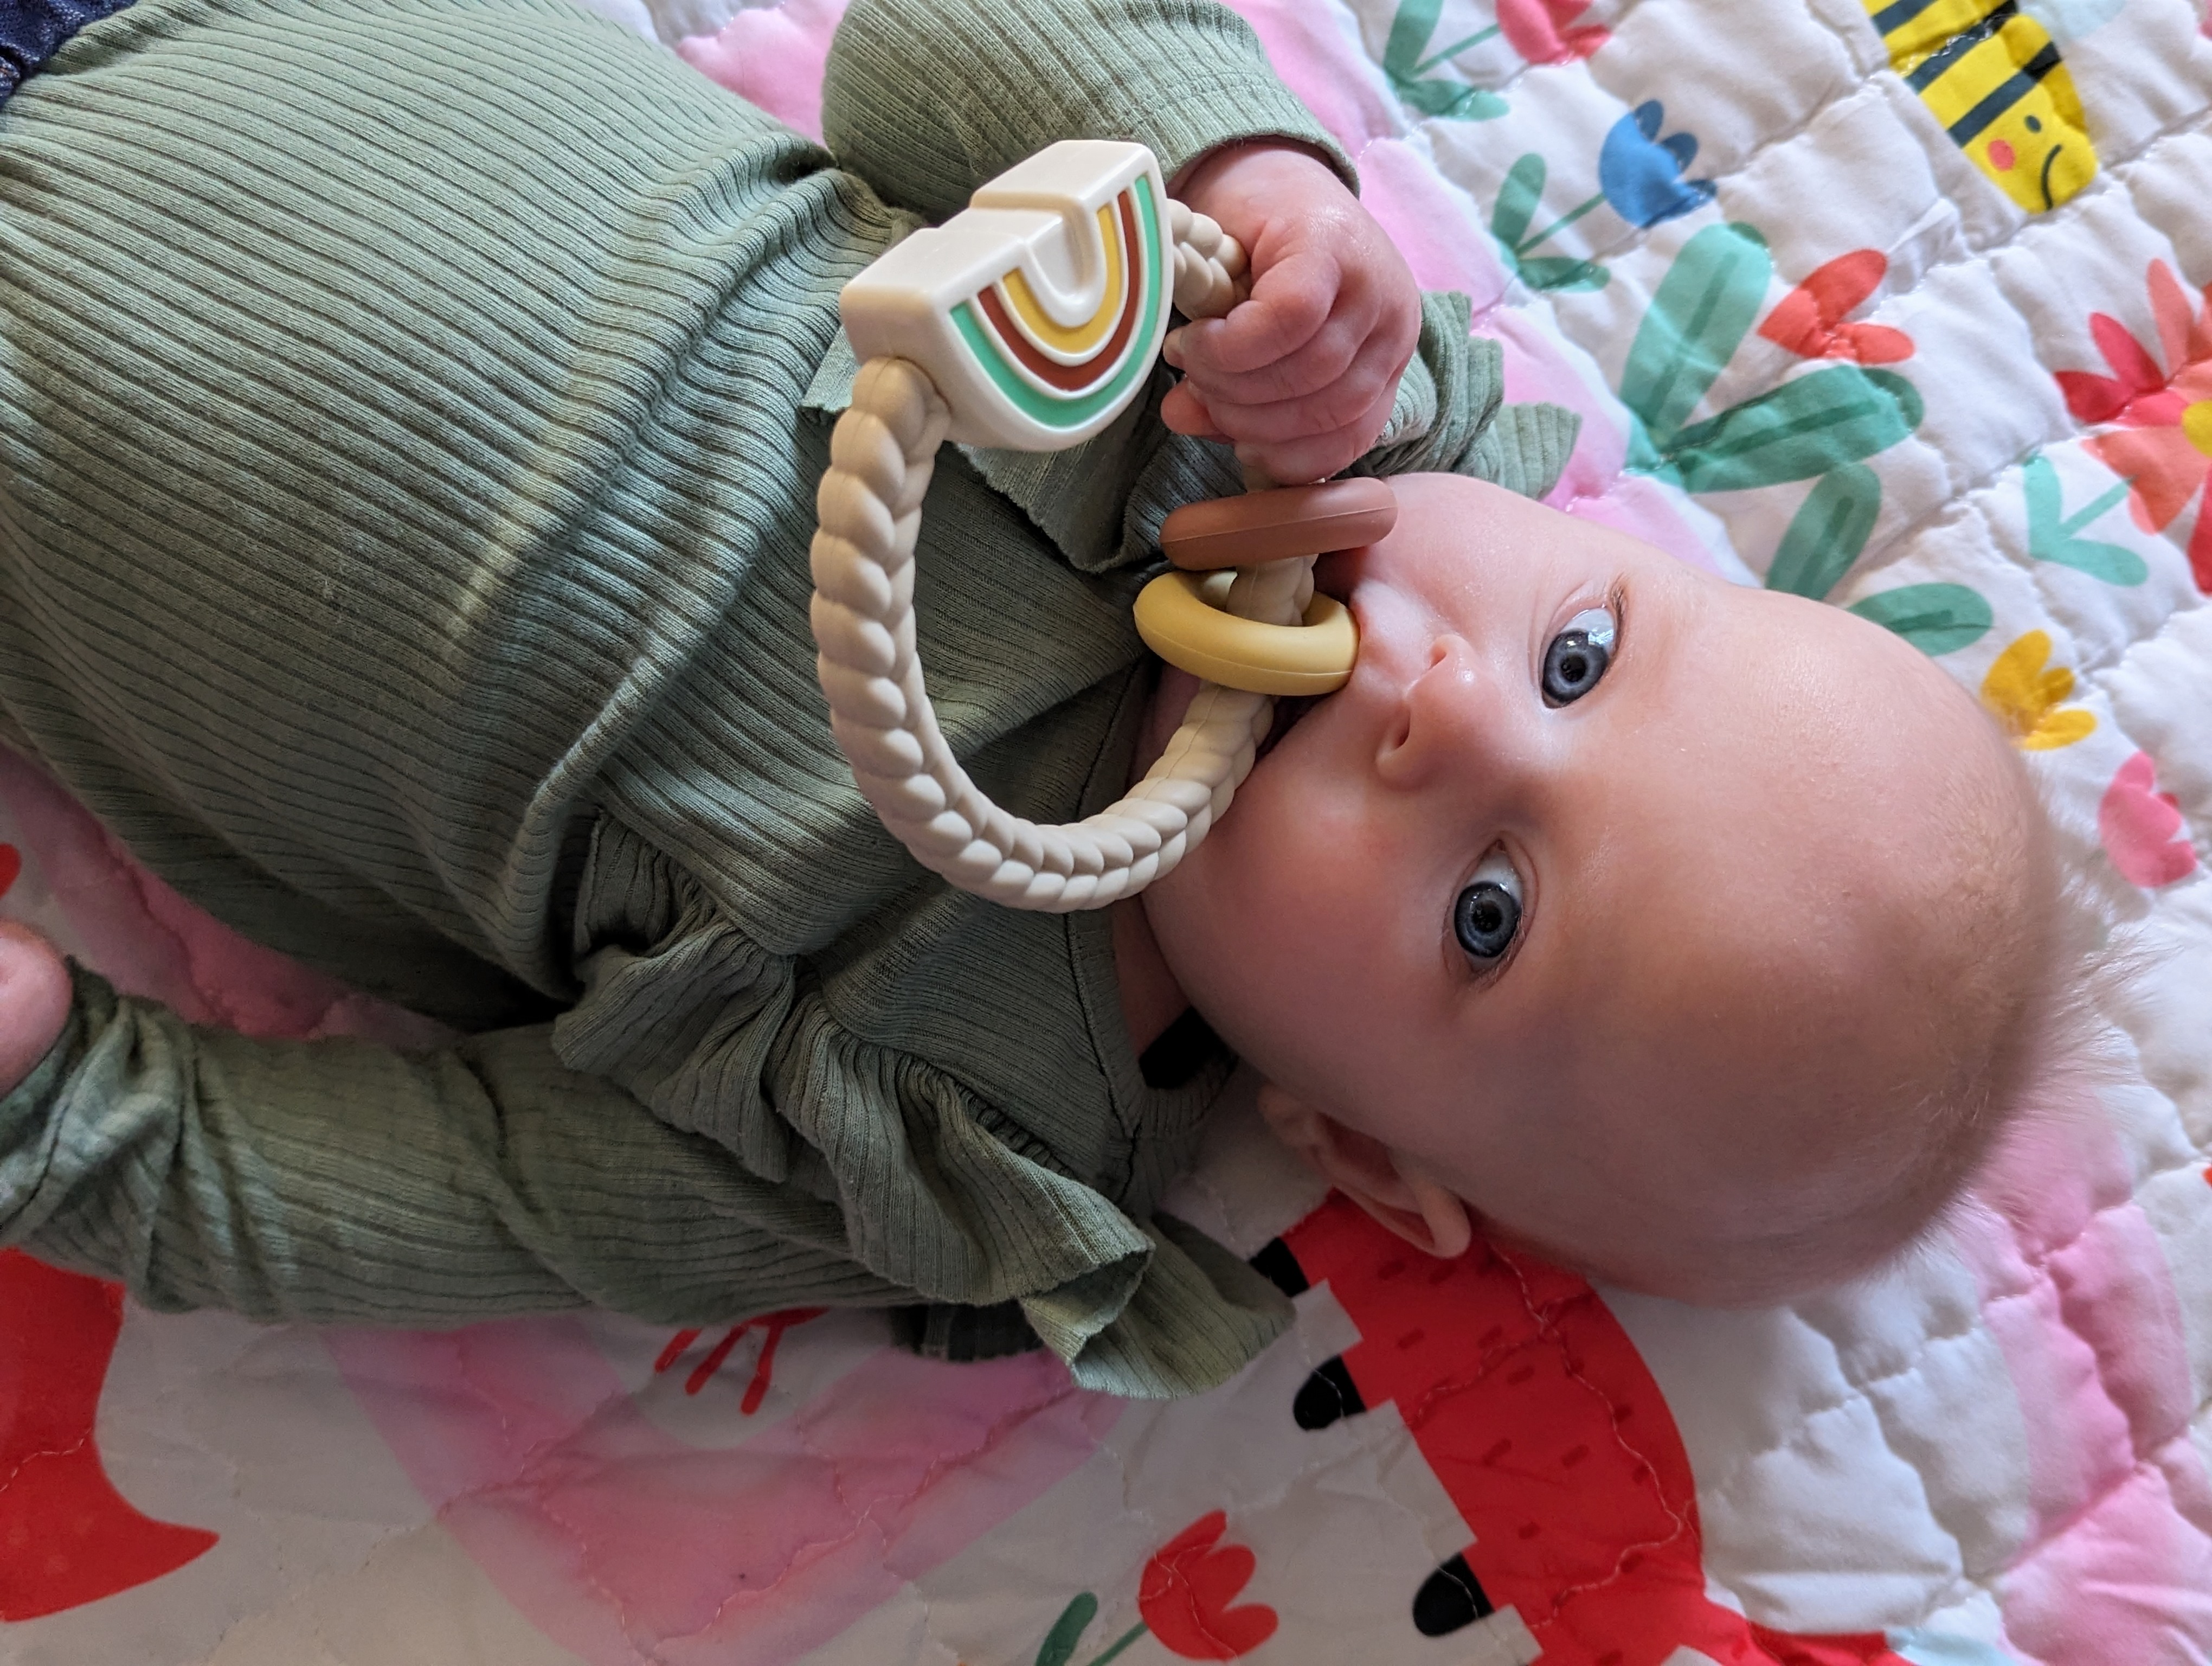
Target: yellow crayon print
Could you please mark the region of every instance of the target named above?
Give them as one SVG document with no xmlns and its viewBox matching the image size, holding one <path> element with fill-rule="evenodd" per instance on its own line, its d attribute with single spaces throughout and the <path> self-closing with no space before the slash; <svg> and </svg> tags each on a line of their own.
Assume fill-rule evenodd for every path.
<svg viewBox="0 0 2212 1666">
<path fill-rule="evenodd" d="M 2048 666 L 2052 643 L 2048 633 L 2033 629 L 2021 636 L 2000 654 L 1984 679 L 1981 701 L 2019 747 L 2030 751 L 2053 750 L 2074 744 L 2095 731 L 2096 717 L 2086 708 L 2063 705 L 2075 692 L 2075 678 L 2069 667 Z"/>
<path fill-rule="evenodd" d="M 1031 337 L 1061 353 L 1087 356 L 1103 341 L 1121 314 L 1124 275 L 1121 239 L 1111 205 L 1098 210 L 1097 217 L 1109 267 L 1104 300 L 1091 319 L 1073 327 L 1057 325 L 1045 312 L 1018 267 L 1008 272 L 1002 283 L 1017 314 Z"/>
</svg>

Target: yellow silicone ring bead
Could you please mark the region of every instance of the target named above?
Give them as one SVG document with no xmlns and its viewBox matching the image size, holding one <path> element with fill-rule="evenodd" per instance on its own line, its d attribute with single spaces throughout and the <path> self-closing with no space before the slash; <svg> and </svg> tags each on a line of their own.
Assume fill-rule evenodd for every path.
<svg viewBox="0 0 2212 1666">
<path fill-rule="evenodd" d="M 1348 681 L 1358 652 L 1358 629 L 1346 607 L 1332 598 L 1316 593 L 1309 603 L 1301 626 L 1281 626 L 1241 618 L 1212 605 L 1201 594 L 1209 575 L 1172 570 L 1153 579 L 1138 596 L 1133 619 L 1142 640 L 1159 658 L 1206 681 L 1245 691 L 1279 696 L 1311 696 L 1331 693 Z"/>
</svg>

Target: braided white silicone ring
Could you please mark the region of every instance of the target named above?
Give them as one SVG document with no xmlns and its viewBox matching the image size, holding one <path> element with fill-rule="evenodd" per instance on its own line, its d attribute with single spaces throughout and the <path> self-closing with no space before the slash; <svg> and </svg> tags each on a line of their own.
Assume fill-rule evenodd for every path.
<svg viewBox="0 0 2212 1666">
<path fill-rule="evenodd" d="M 1012 907 L 1059 912 L 1099 907 L 1136 893 L 1174 867 L 1205 836 L 1248 772 L 1273 714 L 1271 697 L 1203 684 L 1160 758 L 1125 798 L 1081 823 L 1042 826 L 1002 812 L 975 787 L 940 733 L 915 646 L 912 564 L 922 498 L 951 415 L 925 373 L 908 361 L 884 356 L 864 366 L 831 440 L 831 464 L 817 494 L 819 526 L 811 547 L 818 675 L 831 708 L 833 731 L 862 793 L 893 835 L 924 865 L 957 886 Z M 1188 317 L 1218 316 L 1236 301 L 1243 252 L 1211 221 L 1171 203 L 1176 303 Z M 1295 624 L 1311 591 L 1310 562 L 1275 562 L 1236 581 L 1229 611 L 1271 623 Z"/>
</svg>

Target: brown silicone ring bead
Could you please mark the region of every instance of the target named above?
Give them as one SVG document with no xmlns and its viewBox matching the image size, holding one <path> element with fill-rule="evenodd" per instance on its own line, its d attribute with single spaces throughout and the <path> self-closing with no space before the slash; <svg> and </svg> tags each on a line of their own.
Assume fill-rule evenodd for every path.
<svg viewBox="0 0 2212 1666">
<path fill-rule="evenodd" d="M 1189 504 L 1171 512 L 1162 526 L 1162 550 L 1175 568 L 1195 571 L 1249 566 L 1279 559 L 1315 556 L 1362 546 L 1382 538 L 1395 522 L 1395 499 L 1386 481 L 1361 477 L 1253 492 Z"/>
</svg>

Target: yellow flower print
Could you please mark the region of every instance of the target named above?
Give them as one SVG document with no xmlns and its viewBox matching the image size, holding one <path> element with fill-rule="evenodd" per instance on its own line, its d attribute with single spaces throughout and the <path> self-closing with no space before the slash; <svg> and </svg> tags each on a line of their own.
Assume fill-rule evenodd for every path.
<svg viewBox="0 0 2212 1666">
<path fill-rule="evenodd" d="M 1981 701 L 2023 750 L 2051 750 L 2073 744 L 2092 733 L 2097 723 L 2094 714 L 2083 708 L 2061 706 L 2073 694 L 2076 678 L 2069 667 L 2046 666 L 2052 645 L 2049 634 L 2039 629 L 2022 635 L 1998 656 L 1983 681 Z"/>
</svg>

